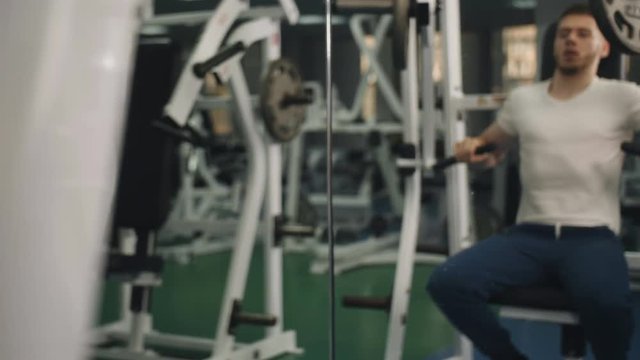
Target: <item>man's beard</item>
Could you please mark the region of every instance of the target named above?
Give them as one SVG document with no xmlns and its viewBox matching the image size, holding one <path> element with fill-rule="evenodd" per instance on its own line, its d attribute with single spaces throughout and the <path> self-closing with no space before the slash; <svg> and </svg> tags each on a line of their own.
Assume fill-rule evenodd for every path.
<svg viewBox="0 0 640 360">
<path fill-rule="evenodd" d="M 573 76 L 579 73 L 582 68 L 583 70 L 584 66 L 559 66 L 557 67 L 560 73 L 565 76 Z"/>
<path fill-rule="evenodd" d="M 596 59 L 596 55 L 590 55 L 585 61 L 580 64 L 572 65 L 560 65 L 560 62 L 556 59 L 557 68 L 562 75 L 567 76 L 574 76 L 580 73 L 590 67 Z"/>
</svg>

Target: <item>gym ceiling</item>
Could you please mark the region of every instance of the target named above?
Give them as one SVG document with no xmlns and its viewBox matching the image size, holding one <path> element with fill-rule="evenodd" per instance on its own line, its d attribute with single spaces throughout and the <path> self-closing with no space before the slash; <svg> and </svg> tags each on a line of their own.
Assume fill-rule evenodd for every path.
<svg viewBox="0 0 640 360">
<path fill-rule="evenodd" d="M 485 30 L 513 25 L 534 23 L 536 0 L 460 0 L 461 8 L 461 22 L 466 30 Z M 212 9 L 218 4 L 220 0 L 155 0 L 156 13 L 166 13 Z M 295 0 L 302 15 L 324 13 L 324 0 Z M 264 6 L 277 4 L 277 0 L 251 0 L 252 6 Z"/>
</svg>

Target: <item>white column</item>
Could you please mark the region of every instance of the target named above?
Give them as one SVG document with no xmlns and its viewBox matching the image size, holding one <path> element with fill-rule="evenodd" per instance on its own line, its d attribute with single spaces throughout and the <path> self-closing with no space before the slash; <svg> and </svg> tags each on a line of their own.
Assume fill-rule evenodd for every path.
<svg viewBox="0 0 640 360">
<path fill-rule="evenodd" d="M 139 23 L 140 2 L 136 0 L 63 0 L 51 1 L 29 0 L 4 0 L 0 14 L 0 106 L 3 114 L 0 123 L 0 214 L 0 288 L 2 292 L 0 303 L 0 347 L 3 358 L 15 360 L 54 359 L 80 360 L 88 357 L 90 329 L 93 324 L 97 290 L 99 286 L 118 168 L 122 129 L 133 50 Z"/>
</svg>

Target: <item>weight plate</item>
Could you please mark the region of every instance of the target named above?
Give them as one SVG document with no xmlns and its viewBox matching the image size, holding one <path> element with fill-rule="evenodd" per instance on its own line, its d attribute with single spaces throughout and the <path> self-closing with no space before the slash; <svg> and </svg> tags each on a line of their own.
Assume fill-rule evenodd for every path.
<svg viewBox="0 0 640 360">
<path fill-rule="evenodd" d="M 305 119 L 306 111 L 306 105 L 287 100 L 300 98 L 304 98 L 304 92 L 301 77 L 297 68 L 292 62 L 284 59 L 274 61 L 270 65 L 266 77 L 263 82 L 260 102 L 262 115 L 266 128 L 274 140 L 281 142 L 286 142 L 292 140 L 299 132 Z"/>
<path fill-rule="evenodd" d="M 636 0 L 590 0 L 590 4 L 597 22 L 603 34 L 609 41 L 613 47 L 619 49 L 623 52 L 631 54 L 636 54 L 640 53 L 640 3 Z"/>
</svg>

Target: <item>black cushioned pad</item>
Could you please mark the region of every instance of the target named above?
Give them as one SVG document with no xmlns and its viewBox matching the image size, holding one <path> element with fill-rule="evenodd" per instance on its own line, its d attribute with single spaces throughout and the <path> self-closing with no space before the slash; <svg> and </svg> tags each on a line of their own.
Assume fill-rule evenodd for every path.
<svg viewBox="0 0 640 360">
<path fill-rule="evenodd" d="M 131 86 L 130 103 L 125 130 L 118 184 L 114 218 L 114 226 L 151 230 L 159 228 L 166 220 L 179 183 L 178 172 L 177 141 L 154 128 L 151 124 L 161 118 L 165 105 L 168 101 L 174 86 L 176 69 L 179 56 L 178 48 L 170 39 L 161 37 L 145 37 L 139 41 Z"/>
</svg>

